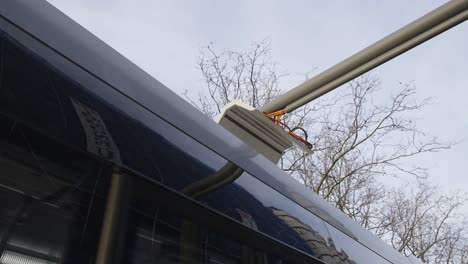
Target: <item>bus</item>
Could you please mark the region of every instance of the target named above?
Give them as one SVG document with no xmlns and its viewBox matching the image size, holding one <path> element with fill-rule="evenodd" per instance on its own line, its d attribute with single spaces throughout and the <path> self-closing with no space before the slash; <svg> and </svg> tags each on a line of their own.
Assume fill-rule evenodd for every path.
<svg viewBox="0 0 468 264">
<path fill-rule="evenodd" d="M 221 126 L 210 120 L 173 92 L 44 0 L 1 0 L 0 8 L 0 264 L 109 263 L 263 263 L 417 263 L 417 259 L 404 256 L 286 174 L 271 162 Z M 219 172 L 228 163 L 241 169 L 235 180 L 219 188 L 198 196 L 186 195 L 184 189 Z"/>
</svg>

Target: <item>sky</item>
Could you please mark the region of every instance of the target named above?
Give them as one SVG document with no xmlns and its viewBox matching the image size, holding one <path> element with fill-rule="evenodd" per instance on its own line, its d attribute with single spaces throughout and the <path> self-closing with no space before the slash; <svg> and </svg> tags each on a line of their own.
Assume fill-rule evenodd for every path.
<svg viewBox="0 0 468 264">
<path fill-rule="evenodd" d="M 191 1 L 173 0 L 169 1 L 147 0 L 47 0 L 52 4 L 178 94 L 184 90 L 199 91 L 204 88 L 201 76 L 195 65 L 201 48 L 212 42 L 220 49 L 245 50 L 252 43 L 268 38 L 272 45 L 272 55 L 281 72 L 290 74 L 281 82 L 282 88 L 289 89 L 303 82 L 303 74 L 310 72 L 319 73 L 446 2 L 433 0 L 400 0 L 378 1 L 372 0 L 346 1 L 330 0 L 326 1 L 292 0 L 287 1 L 251 0 L 223 1 L 207 0 Z M 467 165 L 468 155 L 468 106 L 465 102 L 468 98 L 468 21 L 373 70 L 382 82 L 382 89 L 392 91 L 401 83 L 413 82 L 416 87 L 416 96 L 420 99 L 430 97 L 435 98 L 435 103 L 426 107 L 414 115 L 420 129 L 443 140 L 460 142 L 450 150 L 420 157 L 410 161 L 429 168 L 431 182 L 448 192 L 468 188 Z M 334 92 L 342 91 L 347 87 L 341 87 Z"/>
</svg>

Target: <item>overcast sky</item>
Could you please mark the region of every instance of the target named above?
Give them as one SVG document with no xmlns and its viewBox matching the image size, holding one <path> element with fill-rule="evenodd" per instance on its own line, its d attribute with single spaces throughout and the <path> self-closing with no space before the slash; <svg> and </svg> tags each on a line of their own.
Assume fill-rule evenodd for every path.
<svg viewBox="0 0 468 264">
<path fill-rule="evenodd" d="M 291 88 L 303 79 L 302 74 L 316 68 L 315 73 L 322 71 L 444 3 L 445 1 L 426 0 L 350 1 L 257 1 L 247 0 L 225 1 L 184 1 L 174 0 L 166 1 L 144 0 L 47 0 L 51 3 L 174 91 L 180 94 L 184 89 L 197 90 L 204 88 L 200 75 L 195 66 L 200 48 L 212 42 L 221 49 L 243 50 L 253 42 L 269 38 L 272 44 L 272 55 L 282 71 L 291 75 L 282 82 L 283 88 Z M 446 140 L 463 140 L 458 145 L 446 152 L 423 156 L 416 161 L 429 168 L 432 181 L 447 190 L 464 189 L 468 186 L 467 170 L 468 158 L 468 107 L 465 102 L 468 97 L 468 22 L 458 26 L 375 70 L 375 74 L 381 78 L 383 89 L 396 89 L 399 82 L 415 82 L 418 98 L 435 97 L 437 103 L 427 107 L 416 115 L 420 129 Z"/>
</svg>

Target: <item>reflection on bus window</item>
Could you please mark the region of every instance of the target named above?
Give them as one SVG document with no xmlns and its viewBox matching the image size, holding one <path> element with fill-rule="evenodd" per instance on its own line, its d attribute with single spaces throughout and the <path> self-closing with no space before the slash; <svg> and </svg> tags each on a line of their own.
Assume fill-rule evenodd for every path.
<svg viewBox="0 0 468 264">
<path fill-rule="evenodd" d="M 344 251 L 342 250 L 338 252 L 336 248 L 332 239 L 330 237 L 327 242 L 319 233 L 315 231 L 309 226 L 305 224 L 298 219 L 290 215 L 285 211 L 274 208 L 272 208 L 273 213 L 277 216 L 289 226 L 306 241 L 309 246 L 316 256 L 327 263 L 334 264 L 340 264 L 338 263 L 347 264 L 356 264 L 356 262 L 352 261 Z"/>
<path fill-rule="evenodd" d="M 158 188 L 150 186 L 145 180 L 133 176 L 129 211 L 127 224 L 124 233 L 128 234 L 124 240 L 126 252 L 122 262 L 127 263 L 149 264 L 156 263 L 194 263 L 233 264 L 238 263 L 257 264 L 281 264 L 286 262 L 275 256 L 275 252 L 266 252 L 258 249 L 247 241 L 238 241 L 212 229 L 208 224 L 194 222 L 189 219 L 159 207 L 157 203 L 163 203 L 170 207 L 171 200 L 156 201 L 152 195 Z M 246 226 L 256 227 L 253 218 L 240 210 L 234 210 L 244 217 Z M 143 184 L 146 188 L 140 188 Z M 207 223 L 211 222 L 206 218 Z"/>
</svg>

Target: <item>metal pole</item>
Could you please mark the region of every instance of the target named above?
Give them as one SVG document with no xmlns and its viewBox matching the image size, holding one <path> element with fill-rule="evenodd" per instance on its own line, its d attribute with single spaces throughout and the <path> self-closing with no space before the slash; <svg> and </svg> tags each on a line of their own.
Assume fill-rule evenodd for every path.
<svg viewBox="0 0 468 264">
<path fill-rule="evenodd" d="M 122 198 L 124 190 L 127 186 L 124 175 L 118 169 L 114 169 L 111 178 L 110 186 L 101 232 L 95 264 L 109 264 L 113 263 L 113 255 L 115 250 L 117 234 L 116 234 L 119 221 L 121 221 L 120 217 L 122 212 Z"/>
<path fill-rule="evenodd" d="M 369 71 L 422 43 L 460 23 L 468 19 L 468 9 L 458 15 L 427 31 L 385 53 L 341 76 L 325 85 L 317 89 L 303 97 L 289 104 L 285 108 L 285 112 L 290 112 L 327 93 L 332 90 L 364 73 Z"/>
<path fill-rule="evenodd" d="M 269 113 L 283 109 L 289 112 L 332 90 L 344 83 L 376 67 L 433 37 L 468 19 L 467 15 L 468 5 L 468 0 L 454 0 L 447 3 L 389 35 L 357 53 L 284 94 L 260 108 L 259 110 L 263 112 Z"/>
</svg>

